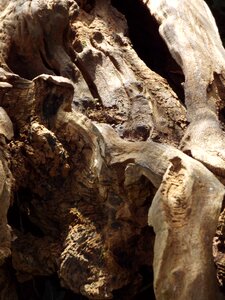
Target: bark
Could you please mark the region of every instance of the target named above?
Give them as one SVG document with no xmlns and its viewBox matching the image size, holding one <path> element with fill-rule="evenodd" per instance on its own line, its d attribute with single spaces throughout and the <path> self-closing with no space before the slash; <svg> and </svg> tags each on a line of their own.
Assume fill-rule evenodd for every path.
<svg viewBox="0 0 225 300">
<path fill-rule="evenodd" d="M 155 72 L 140 59 L 128 36 L 128 26 L 125 18 L 112 4 L 116 5 L 116 1 L 34 0 L 3 0 L 0 5 L 0 139 L 0 237 L 1 299 L 35 299 L 29 291 L 27 296 L 19 290 L 24 283 L 39 278 L 55 276 L 60 280 L 60 285 L 76 294 L 81 294 L 90 299 L 132 299 L 145 288 L 150 294 L 151 278 L 143 270 L 154 271 L 154 290 L 156 299 L 219 299 L 223 297 L 218 286 L 224 283 L 224 214 L 223 210 L 224 187 L 224 139 L 222 114 L 224 107 L 224 51 L 214 19 L 205 2 L 201 0 L 194 1 L 136 1 L 137 6 L 145 12 L 143 22 L 156 20 L 159 25 L 159 31 L 169 50 L 169 61 L 185 79 L 184 85 L 185 103 L 180 100 L 166 79 Z M 58 293 L 50 280 L 46 279 L 42 299 L 66 297 L 62 288 Z M 125 1 L 125 7 L 129 7 L 129 1 Z"/>
</svg>

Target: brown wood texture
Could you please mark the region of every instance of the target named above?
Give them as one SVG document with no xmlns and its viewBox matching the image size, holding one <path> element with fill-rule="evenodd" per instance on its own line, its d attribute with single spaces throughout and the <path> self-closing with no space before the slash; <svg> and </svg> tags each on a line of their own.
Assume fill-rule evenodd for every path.
<svg viewBox="0 0 225 300">
<path fill-rule="evenodd" d="M 57 278 L 61 286 L 89 299 L 136 299 L 141 291 L 152 284 L 152 279 L 143 270 L 153 271 L 155 298 L 161 300 L 216 300 L 225 297 L 219 289 L 219 284 L 223 287 L 225 275 L 224 236 L 224 216 L 223 207 L 225 175 L 224 118 L 221 117 L 224 110 L 225 54 L 215 21 L 205 1 L 172 0 L 126 1 L 122 4 L 117 1 L 99 0 L 94 1 L 56 0 L 2 0 L 0 4 L 0 300 L 35 299 L 31 292 L 25 297 L 18 287 L 37 278 Z M 148 58 L 154 70 L 139 56 L 128 27 L 130 21 L 118 9 L 129 11 L 134 4 L 143 14 L 142 33 L 137 41 L 148 39 L 154 47 Z M 156 66 L 162 66 L 160 60 L 165 61 L 172 77 L 165 79 Z M 137 25 L 133 19 L 134 27 L 142 23 L 141 13 L 137 17 Z M 50 284 L 48 293 L 54 298 L 54 287 Z M 183 88 L 184 100 L 177 96 Z M 133 16 L 139 11 L 133 8 Z M 180 78 L 185 79 L 181 86 Z M 154 57 L 160 61 L 154 63 Z"/>
</svg>

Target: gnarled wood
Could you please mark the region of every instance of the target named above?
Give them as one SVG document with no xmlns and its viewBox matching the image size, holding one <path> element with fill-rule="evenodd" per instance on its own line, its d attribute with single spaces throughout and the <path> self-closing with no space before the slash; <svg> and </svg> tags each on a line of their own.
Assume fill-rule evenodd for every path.
<svg viewBox="0 0 225 300">
<path fill-rule="evenodd" d="M 201 165 L 185 157 L 181 158 L 175 157 L 171 160 L 172 164 L 167 170 L 165 174 L 161 185 L 156 194 L 149 212 L 149 223 L 154 226 L 156 237 L 154 249 L 154 282 L 156 298 L 161 299 L 223 299 L 216 283 L 215 268 L 212 256 L 212 247 L 211 242 L 215 234 L 217 224 L 215 221 L 219 216 L 224 195 L 224 186 L 218 182 L 212 174 Z"/>
<path fill-rule="evenodd" d="M 224 53 L 214 21 L 203 1 L 198 0 L 194 5 L 184 1 L 157 1 L 149 1 L 146 5 L 161 25 L 160 30 L 168 45 L 171 53 L 183 69 L 186 80 L 184 84 L 187 110 L 191 123 L 186 131 L 186 110 L 165 79 L 149 69 L 139 58 L 127 36 L 127 25 L 124 17 L 107 1 L 99 0 L 93 1 L 57 0 L 51 1 L 5 0 L 0 3 L 0 107 L 0 131 L 1 139 L 0 171 L 2 180 L 0 184 L 0 249 L 2 269 L 0 298 L 11 299 L 17 297 L 16 284 L 41 276 L 57 275 L 63 287 L 92 299 L 112 299 L 116 290 L 121 300 L 124 286 L 130 300 L 141 289 L 146 282 L 141 268 L 152 269 L 154 235 L 148 224 L 148 212 L 150 205 L 149 222 L 154 228 L 156 235 L 154 250 L 154 285 L 157 299 L 196 299 L 196 290 L 202 290 L 197 299 L 217 299 L 219 292 L 213 267 L 211 246 L 223 200 L 224 187 L 206 167 L 223 177 L 223 133 L 220 127 L 216 109 L 222 107 Z M 10 282 L 5 258 L 11 256 L 12 268 L 17 274 Z M 177 149 L 183 136 L 187 146 L 180 146 L 184 151 L 191 150 L 192 158 Z M 203 41 L 207 38 L 209 51 L 203 53 Z M 12 229 L 12 233 L 7 225 L 7 212 Z M 194 28 L 191 21 L 193 17 L 197 20 Z M 198 47 L 190 47 L 195 39 Z M 8 211 L 11 198 L 12 210 Z M 183 36 L 184 26 L 188 29 Z M 207 21 L 201 14 L 207 15 Z"/>
<path fill-rule="evenodd" d="M 215 21 L 207 5 L 203 0 L 199 0 L 194 3 L 185 0 L 179 1 L 172 1 L 163 0 L 159 1 L 148 1 L 146 4 L 160 25 L 159 31 L 166 43 L 169 49 L 171 54 L 182 69 L 185 76 L 184 90 L 185 92 L 185 101 L 187 108 L 188 118 L 190 124 L 181 144 L 181 148 L 205 164 L 217 174 L 223 176 L 224 172 L 224 152 L 225 138 L 218 119 L 219 111 L 223 108 L 225 73 L 225 51 L 222 44 Z"/>
</svg>

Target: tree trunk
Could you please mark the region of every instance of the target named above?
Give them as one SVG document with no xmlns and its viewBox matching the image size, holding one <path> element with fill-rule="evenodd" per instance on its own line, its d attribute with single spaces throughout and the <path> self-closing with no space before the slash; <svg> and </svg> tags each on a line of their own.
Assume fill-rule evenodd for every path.
<svg viewBox="0 0 225 300">
<path fill-rule="evenodd" d="M 225 298 L 222 290 L 225 280 L 225 213 L 223 209 L 225 170 L 224 102 L 225 98 L 225 52 L 212 14 L 204 1 L 170 0 L 111 0 L 2 0 L 0 6 L 0 176 L 0 299 L 75 299 L 81 295 L 86 299 L 125 299 L 212 300 Z"/>
</svg>

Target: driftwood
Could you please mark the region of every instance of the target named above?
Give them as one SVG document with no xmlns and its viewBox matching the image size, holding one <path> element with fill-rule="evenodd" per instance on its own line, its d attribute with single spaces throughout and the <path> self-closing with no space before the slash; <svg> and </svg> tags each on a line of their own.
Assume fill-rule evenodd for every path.
<svg viewBox="0 0 225 300">
<path fill-rule="evenodd" d="M 170 53 L 182 70 L 185 80 L 184 85 L 185 105 L 177 96 L 166 80 L 149 68 L 138 56 L 127 35 L 128 27 L 124 16 L 107 0 L 85 1 L 63 0 L 2 0 L 0 6 L 0 171 L 1 175 L 0 186 L 0 299 L 24 299 L 17 286 L 41 276 L 48 278 L 55 274 L 63 287 L 91 299 L 131 299 L 145 287 L 146 283 L 144 268 L 150 271 L 153 265 L 155 299 L 219 299 L 223 297 L 216 279 L 216 266 L 213 261 L 214 256 L 220 285 L 224 283 L 223 225 L 224 171 L 224 140 L 222 112 L 224 108 L 224 51 L 214 19 L 204 1 L 137 1 L 146 12 L 149 19 L 155 18 L 159 25 L 159 32 L 166 43 Z M 152 286 L 149 275 L 147 285 Z"/>
</svg>

